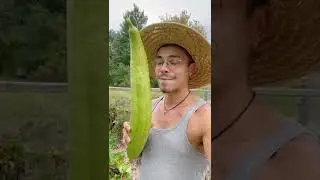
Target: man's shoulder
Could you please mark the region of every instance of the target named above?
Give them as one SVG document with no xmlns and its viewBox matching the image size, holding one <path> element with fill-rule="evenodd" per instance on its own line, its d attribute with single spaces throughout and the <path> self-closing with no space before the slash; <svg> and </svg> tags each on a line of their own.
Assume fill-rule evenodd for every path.
<svg viewBox="0 0 320 180">
<path fill-rule="evenodd" d="M 211 105 L 207 103 L 203 105 L 196 110 L 195 113 L 196 114 L 199 116 L 202 116 L 211 115 Z"/>
<path fill-rule="evenodd" d="M 283 146 L 278 152 L 274 158 L 275 165 L 282 177 L 287 179 L 288 175 L 294 179 L 307 179 L 313 180 L 320 179 L 320 173 L 319 169 L 320 165 L 320 145 L 318 140 L 309 135 L 305 134 L 294 139 Z"/>
<path fill-rule="evenodd" d="M 162 99 L 163 96 L 162 96 L 152 99 L 152 104 L 158 103 L 157 102 L 161 99 Z"/>
<path fill-rule="evenodd" d="M 203 105 L 197 109 L 194 113 L 192 117 L 193 120 L 199 123 L 200 123 L 201 127 L 210 128 L 211 130 L 211 105 L 207 103 Z"/>
</svg>

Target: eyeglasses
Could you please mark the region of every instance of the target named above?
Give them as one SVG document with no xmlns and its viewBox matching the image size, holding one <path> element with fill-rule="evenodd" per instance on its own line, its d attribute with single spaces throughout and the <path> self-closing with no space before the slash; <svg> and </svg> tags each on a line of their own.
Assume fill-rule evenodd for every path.
<svg viewBox="0 0 320 180">
<path fill-rule="evenodd" d="M 178 57 L 170 57 L 166 59 L 160 58 L 156 58 L 154 62 L 155 63 L 155 67 L 156 69 L 160 69 L 165 63 L 166 65 L 166 67 L 170 69 L 173 69 L 180 65 L 182 63 L 182 59 L 181 59 Z"/>
</svg>

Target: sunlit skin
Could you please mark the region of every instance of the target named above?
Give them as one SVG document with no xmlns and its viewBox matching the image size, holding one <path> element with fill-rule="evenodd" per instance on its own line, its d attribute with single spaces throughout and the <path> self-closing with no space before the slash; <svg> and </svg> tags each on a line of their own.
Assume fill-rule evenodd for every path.
<svg viewBox="0 0 320 180">
<path fill-rule="evenodd" d="M 183 91 L 188 91 L 188 81 L 190 76 L 194 73 L 194 69 L 195 65 L 194 63 L 190 64 L 192 60 L 189 58 L 184 50 L 176 46 L 166 46 L 161 48 L 160 48 L 154 61 L 156 65 L 155 70 L 156 77 L 158 81 L 160 90 L 165 93 L 177 93 Z M 164 62 L 168 61 L 173 63 L 169 65 L 162 63 L 161 65 L 157 65 L 157 62 Z"/>
<path fill-rule="evenodd" d="M 188 95 L 190 90 L 188 86 L 189 80 L 195 72 L 196 66 L 191 57 L 185 50 L 178 46 L 174 45 L 165 45 L 159 49 L 153 63 L 155 63 L 155 67 L 154 71 L 161 91 L 165 94 L 165 100 L 160 102 L 152 113 L 152 128 L 160 128 L 162 129 L 171 128 L 177 125 L 188 108 L 196 102 L 197 97 L 192 93 L 178 106 L 164 115 L 164 106 L 168 109 L 175 106 Z M 192 114 L 188 124 L 187 132 L 187 136 L 190 143 L 197 150 L 201 153 L 211 162 L 211 108 L 209 104 L 205 104 Z M 123 135 L 124 133 L 123 139 L 125 145 L 130 141 L 130 137 L 127 135 L 130 130 L 129 122 L 124 123 Z"/>
</svg>

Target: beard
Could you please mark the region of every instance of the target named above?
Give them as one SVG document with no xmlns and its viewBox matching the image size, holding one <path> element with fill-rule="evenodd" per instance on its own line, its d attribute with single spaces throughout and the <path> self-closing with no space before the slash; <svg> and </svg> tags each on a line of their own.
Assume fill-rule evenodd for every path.
<svg viewBox="0 0 320 180">
<path fill-rule="evenodd" d="M 175 84 L 174 80 L 177 78 L 173 75 L 169 74 L 161 74 L 161 73 L 156 77 L 157 79 L 158 85 L 162 93 L 169 93 L 173 91 L 174 89 Z"/>
<path fill-rule="evenodd" d="M 169 93 L 171 91 L 165 90 L 167 89 L 160 88 L 161 92 L 165 94 Z"/>
<path fill-rule="evenodd" d="M 158 85 L 162 93 L 170 93 L 172 91 L 172 87 L 169 86 L 173 86 L 171 85 L 160 81 L 163 81 L 160 79 L 158 79 Z"/>
</svg>

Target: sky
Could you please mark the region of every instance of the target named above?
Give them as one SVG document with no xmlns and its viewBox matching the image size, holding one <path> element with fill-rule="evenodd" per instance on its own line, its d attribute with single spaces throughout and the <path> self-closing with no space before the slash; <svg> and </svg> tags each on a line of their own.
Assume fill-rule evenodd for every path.
<svg viewBox="0 0 320 180">
<path fill-rule="evenodd" d="M 164 16 L 166 13 L 171 14 L 175 14 L 179 13 L 183 10 L 187 10 L 191 15 L 191 19 L 198 20 L 205 27 L 208 36 L 208 40 L 212 39 L 211 38 L 211 0 L 109 0 L 109 28 L 111 29 L 118 30 L 120 24 L 123 20 L 123 16 L 125 11 L 133 9 L 133 5 L 134 3 L 148 16 L 148 20 L 147 25 L 160 21 L 159 16 Z"/>
</svg>

